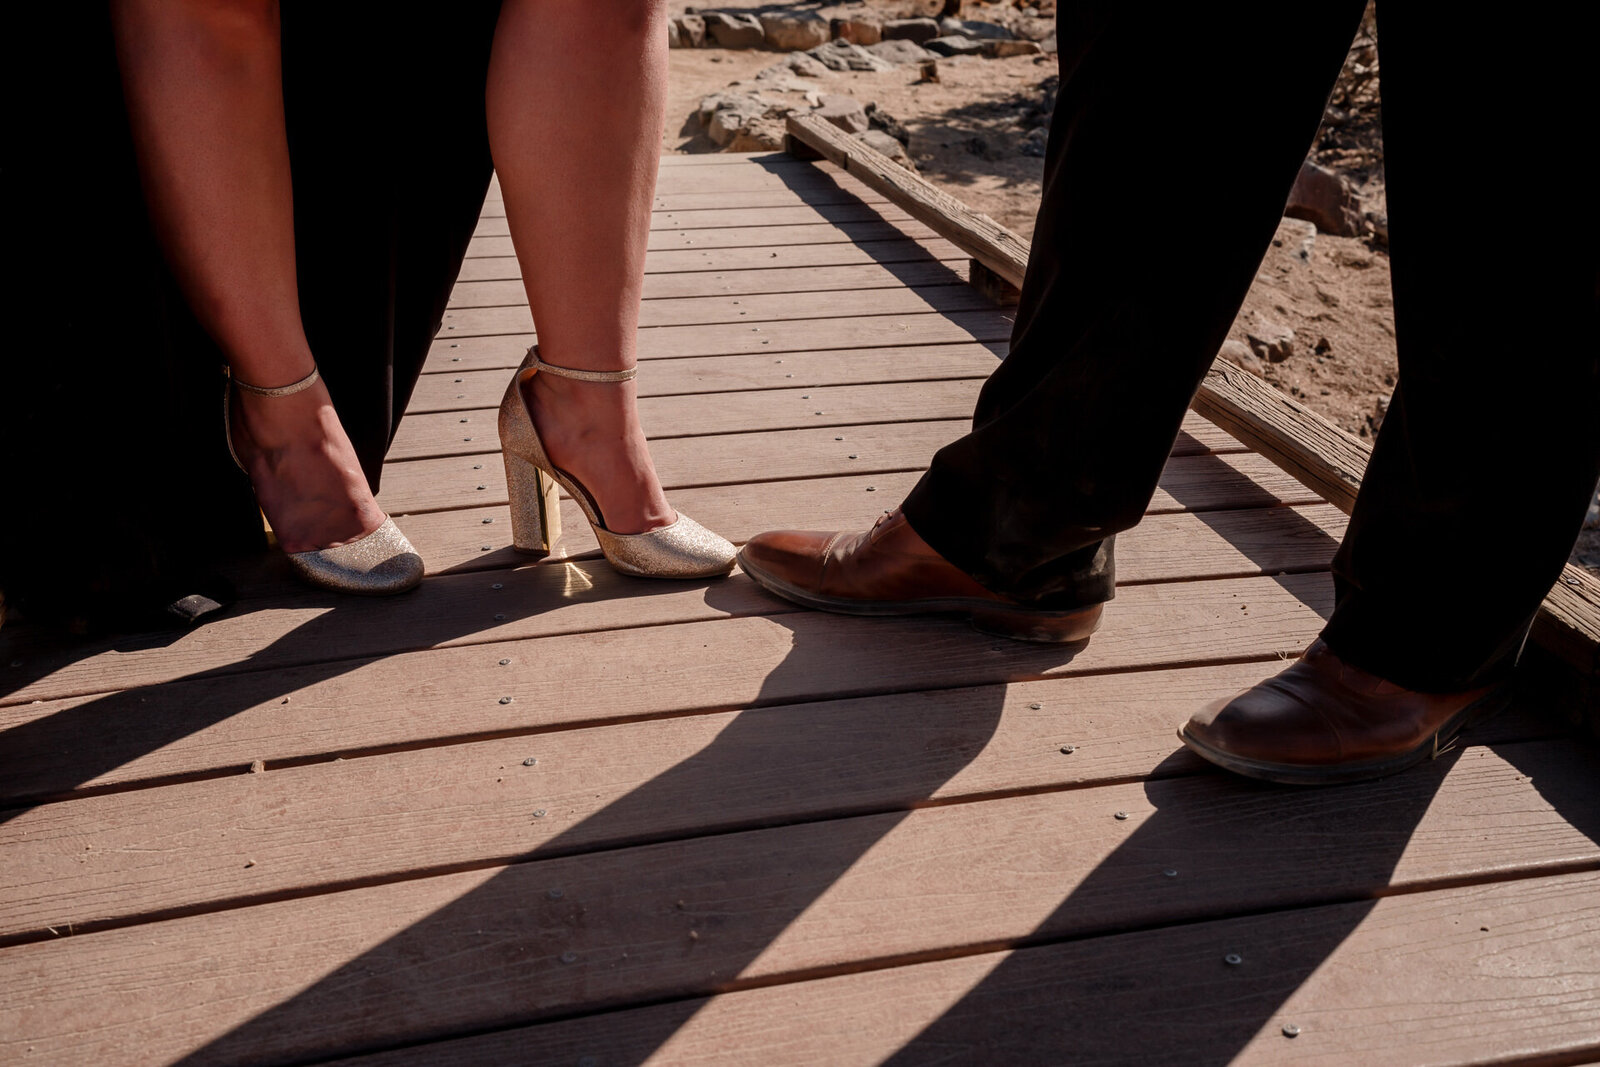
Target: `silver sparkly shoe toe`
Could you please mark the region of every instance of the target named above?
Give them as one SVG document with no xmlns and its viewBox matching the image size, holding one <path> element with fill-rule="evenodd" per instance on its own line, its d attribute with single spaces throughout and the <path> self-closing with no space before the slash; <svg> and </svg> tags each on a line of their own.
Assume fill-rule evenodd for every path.
<svg viewBox="0 0 1600 1067">
<path fill-rule="evenodd" d="M 355 540 L 336 547 L 286 554 L 295 574 L 310 585 L 338 592 L 373 596 L 398 594 L 417 588 L 424 575 L 424 563 L 414 547 L 391 519 L 387 518 L 380 527 Z M 249 475 L 233 446 L 230 407 L 231 389 L 235 387 L 252 394 L 270 397 L 289 396 L 309 388 L 319 380 L 319 370 L 315 366 L 307 376 L 287 386 L 272 388 L 249 385 L 229 375 L 224 388 L 223 422 L 230 455 L 241 471 Z"/>
<path fill-rule="evenodd" d="M 499 429 L 511 509 L 513 540 L 517 550 L 545 555 L 553 548 L 561 533 L 557 487 L 563 488 L 576 501 L 590 523 L 606 559 L 618 571 L 631 576 L 688 579 L 726 575 L 734 568 L 735 546 L 682 513 L 668 526 L 636 534 L 618 534 L 607 529 L 591 493 L 569 474 L 554 467 L 545 452 L 521 392 L 521 384 L 541 371 L 586 382 L 620 382 L 634 378 L 637 368 L 618 371 L 590 371 L 554 366 L 539 360 L 536 347 L 530 351 L 506 390 L 499 412 Z"/>
<path fill-rule="evenodd" d="M 390 518 L 386 520 L 379 528 L 354 541 L 336 547 L 286 554 L 296 574 L 311 585 L 335 591 L 361 595 L 392 595 L 414 589 L 422 580 L 425 570 L 423 560 L 409 541 Z"/>
</svg>

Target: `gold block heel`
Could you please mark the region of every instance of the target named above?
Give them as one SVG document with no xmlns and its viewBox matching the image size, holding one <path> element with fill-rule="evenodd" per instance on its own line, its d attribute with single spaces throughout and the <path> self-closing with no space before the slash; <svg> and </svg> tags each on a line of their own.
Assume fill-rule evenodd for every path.
<svg viewBox="0 0 1600 1067">
<path fill-rule="evenodd" d="M 559 487 L 555 480 L 524 457 L 503 451 L 503 459 L 509 496 L 514 549 L 523 553 L 546 555 L 553 551 L 561 536 L 561 522 L 559 506 Z"/>
<path fill-rule="evenodd" d="M 499 432 L 507 478 L 515 546 L 519 551 L 548 553 L 561 532 L 556 487 L 564 489 L 583 511 L 609 564 L 621 573 L 640 577 L 699 578 L 726 575 L 736 562 L 732 544 L 682 514 L 670 525 L 638 534 L 618 534 L 608 529 L 592 495 L 571 475 L 554 467 L 547 456 L 521 392 L 521 385 L 540 371 L 587 382 L 621 382 L 635 377 L 636 368 L 619 371 L 589 371 L 548 365 L 539 359 L 536 346 L 531 348 L 506 390 L 499 411 Z"/>
</svg>

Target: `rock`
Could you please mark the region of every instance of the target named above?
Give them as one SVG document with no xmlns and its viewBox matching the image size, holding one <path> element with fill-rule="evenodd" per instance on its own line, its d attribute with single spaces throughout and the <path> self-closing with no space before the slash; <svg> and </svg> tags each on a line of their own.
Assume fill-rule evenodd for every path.
<svg viewBox="0 0 1600 1067">
<path fill-rule="evenodd" d="M 1359 202 L 1348 182 L 1335 172 L 1308 160 L 1302 166 L 1291 191 L 1285 211 L 1286 216 L 1311 222 L 1319 231 L 1339 236 L 1359 236 L 1366 232 L 1366 224 L 1360 210 Z"/>
<path fill-rule="evenodd" d="M 821 97 L 821 106 L 814 110 L 813 114 L 850 133 L 863 133 L 871 127 L 865 107 L 859 100 L 851 96 L 831 94 Z"/>
<path fill-rule="evenodd" d="M 1023 155 L 1039 158 L 1045 157 L 1048 137 L 1048 132 L 1043 126 L 1028 131 L 1023 137 L 1020 144 L 1020 150 Z"/>
<path fill-rule="evenodd" d="M 788 55 L 780 62 L 764 69 L 757 73 L 756 78 L 762 80 L 778 81 L 792 78 L 793 74 L 808 78 L 818 79 L 828 77 L 829 69 L 808 53 L 796 52 Z M 800 92 L 808 87 L 802 86 Z"/>
<path fill-rule="evenodd" d="M 1379 429 L 1388 412 L 1391 402 L 1391 396 L 1380 396 L 1375 400 L 1373 414 L 1368 418 L 1374 433 Z"/>
<path fill-rule="evenodd" d="M 1265 368 L 1261 360 L 1253 353 L 1248 345 L 1238 340 L 1231 339 L 1224 342 L 1218 354 L 1222 358 L 1242 368 L 1258 375 L 1263 374 Z"/>
<path fill-rule="evenodd" d="M 784 120 L 780 117 L 766 117 L 752 120 L 748 125 L 741 128 L 723 150 L 727 152 L 746 152 L 779 151 L 783 150 L 786 127 Z"/>
<path fill-rule="evenodd" d="M 867 17 L 832 18 L 830 26 L 832 38 L 863 46 L 878 44 L 882 39 L 882 23 L 879 19 Z"/>
<path fill-rule="evenodd" d="M 911 41 L 902 39 L 884 41 L 867 47 L 868 52 L 894 65 L 898 65 L 924 62 L 936 58 L 932 52 Z"/>
<path fill-rule="evenodd" d="M 966 36 L 975 39 L 1012 39 L 1016 36 L 1006 27 L 993 23 L 974 20 L 962 20 L 954 18 L 945 18 L 940 21 L 939 26 L 942 35 Z"/>
<path fill-rule="evenodd" d="M 1028 16 L 1018 21 L 1013 27 L 1013 31 L 1017 37 L 1036 42 L 1041 42 L 1055 34 L 1055 19 Z"/>
<path fill-rule="evenodd" d="M 1291 328 L 1258 318 L 1256 324 L 1246 331 L 1246 339 L 1252 352 L 1261 359 L 1275 363 L 1282 362 L 1290 358 L 1294 350 L 1295 333 Z"/>
<path fill-rule="evenodd" d="M 982 53 L 984 46 L 983 42 L 961 36 L 941 36 L 924 42 L 924 46 L 930 51 L 943 56 L 977 55 Z"/>
<path fill-rule="evenodd" d="M 911 135 L 904 125 L 891 115 L 880 108 L 874 103 L 868 103 L 865 108 L 871 128 L 885 133 L 896 140 L 903 146 L 909 146 Z"/>
<path fill-rule="evenodd" d="M 828 42 L 832 37 L 828 22 L 815 14 L 807 13 L 760 14 L 759 21 L 764 33 L 766 45 L 774 50 L 785 51 L 803 51 Z"/>
<path fill-rule="evenodd" d="M 690 14 L 683 14 L 672 20 L 677 26 L 681 48 L 697 48 L 704 47 L 706 42 L 706 26 L 704 18 L 698 15 Z"/>
<path fill-rule="evenodd" d="M 886 41 L 893 40 L 908 40 L 918 44 L 939 37 L 941 33 L 939 23 L 931 18 L 890 19 L 882 25 L 882 39 Z"/>
<path fill-rule="evenodd" d="M 894 64 L 859 46 L 836 40 L 809 50 L 807 54 L 814 58 L 828 69 L 838 71 L 856 70 L 865 71 L 882 71 L 894 69 Z"/>
<path fill-rule="evenodd" d="M 774 111 L 785 113 L 790 109 L 783 105 L 776 105 L 753 93 L 721 92 L 702 98 L 698 112 L 700 120 L 706 127 L 709 138 L 718 145 L 729 150 L 761 150 L 757 149 L 737 149 L 731 148 L 761 120 L 770 117 Z M 777 141 L 781 146 L 781 133 Z"/>
<path fill-rule="evenodd" d="M 941 81 L 937 60 L 931 59 L 919 63 L 919 81 L 925 83 L 937 83 Z"/>
<path fill-rule="evenodd" d="M 915 171 L 915 167 L 904 146 L 896 139 L 883 131 L 874 129 L 865 131 L 857 135 L 865 144 L 906 168 Z"/>
<path fill-rule="evenodd" d="M 669 19 L 667 23 L 667 29 L 668 49 L 675 49 L 684 47 L 681 41 L 681 37 L 679 25 L 676 20 Z"/>
<path fill-rule="evenodd" d="M 760 19 L 753 15 L 722 12 L 709 12 L 704 14 L 707 37 L 719 47 L 731 49 L 753 49 L 763 47 L 765 36 Z"/>
<path fill-rule="evenodd" d="M 981 42 L 982 54 L 989 58 L 1007 58 L 1020 55 L 1035 55 L 1042 54 L 1041 46 L 1036 42 L 1014 39 L 990 39 Z"/>
</svg>

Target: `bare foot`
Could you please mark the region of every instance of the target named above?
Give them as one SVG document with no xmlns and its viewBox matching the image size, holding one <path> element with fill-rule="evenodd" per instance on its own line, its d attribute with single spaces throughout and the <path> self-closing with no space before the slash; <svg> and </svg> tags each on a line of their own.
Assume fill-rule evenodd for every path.
<svg viewBox="0 0 1600 1067">
<path fill-rule="evenodd" d="M 599 507 L 606 528 L 615 533 L 640 533 L 672 524 L 678 517 L 667 501 L 652 463 L 637 411 L 635 382 L 593 383 L 561 378 L 551 374 L 535 374 L 521 386 L 523 397 L 551 462 L 586 487 Z"/>
<path fill-rule="evenodd" d="M 236 390 L 232 394 L 230 430 L 235 448 L 252 481 L 258 501 L 282 549 L 289 553 L 334 547 L 356 540 L 377 529 L 387 518 L 373 498 L 353 448 L 333 408 L 324 383 L 318 382 L 313 387 L 286 397 L 259 397 Z"/>
</svg>

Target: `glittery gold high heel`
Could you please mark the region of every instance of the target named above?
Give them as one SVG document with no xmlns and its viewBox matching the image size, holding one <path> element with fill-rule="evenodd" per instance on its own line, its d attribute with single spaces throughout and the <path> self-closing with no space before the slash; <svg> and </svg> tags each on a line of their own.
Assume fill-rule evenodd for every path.
<svg viewBox="0 0 1600 1067">
<path fill-rule="evenodd" d="M 376 530 L 336 547 L 285 554 L 297 576 L 310 585 L 338 592 L 365 595 L 391 595 L 409 591 L 420 583 L 424 574 L 424 563 L 414 547 L 391 519 L 387 518 Z M 287 386 L 268 388 L 251 385 L 234 378 L 225 366 L 223 410 L 224 430 L 230 456 L 242 472 L 249 474 L 233 446 L 230 406 L 232 388 L 263 397 L 286 397 L 314 386 L 321 375 L 316 367 L 305 377 Z"/>
<path fill-rule="evenodd" d="M 639 534 L 618 534 L 608 529 L 593 495 L 570 474 L 555 467 L 546 454 L 521 391 L 522 384 L 540 372 L 586 382 L 621 382 L 635 378 L 637 368 L 618 371 L 591 371 L 554 366 L 540 361 L 536 346 L 531 349 L 506 390 L 499 412 L 499 430 L 510 502 L 514 546 L 521 551 L 546 554 L 553 548 L 561 533 L 557 486 L 565 490 L 584 512 L 609 563 L 620 572 L 633 576 L 687 579 L 725 575 L 733 568 L 736 550 L 728 541 L 680 513 L 675 523 Z"/>
</svg>

